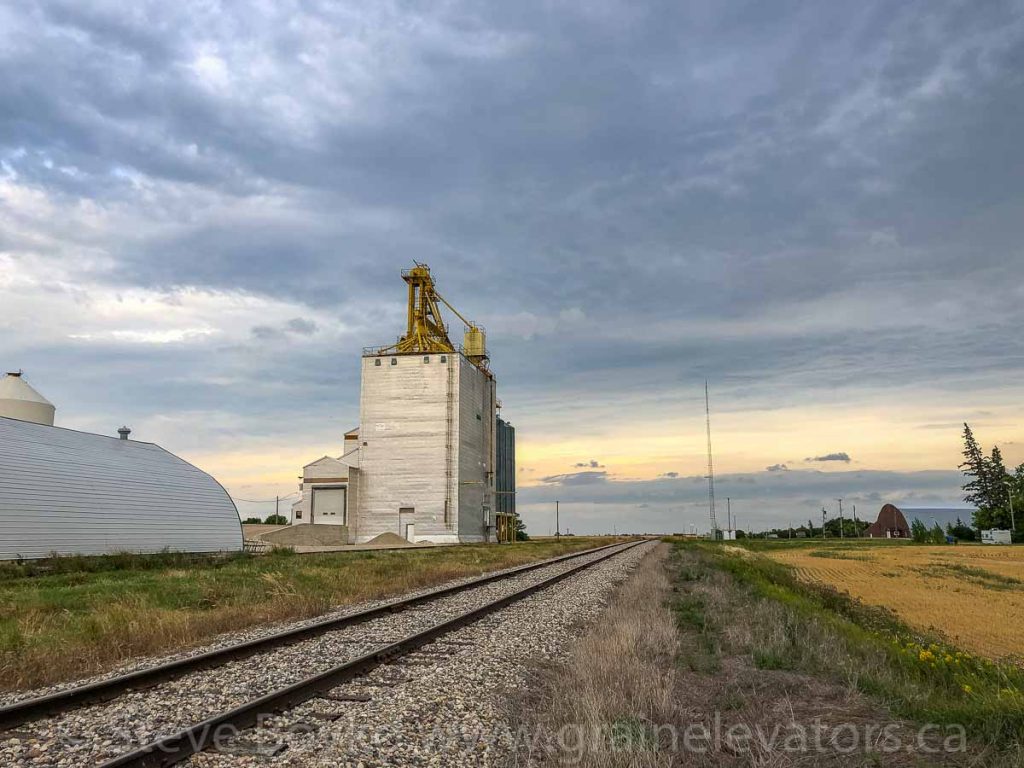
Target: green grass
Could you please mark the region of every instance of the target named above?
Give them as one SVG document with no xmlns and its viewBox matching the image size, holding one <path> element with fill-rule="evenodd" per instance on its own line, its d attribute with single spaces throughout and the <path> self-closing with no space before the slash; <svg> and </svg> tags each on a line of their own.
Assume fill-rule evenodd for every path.
<svg viewBox="0 0 1024 768">
<path fill-rule="evenodd" d="M 674 580 L 677 585 L 671 605 L 677 626 L 684 631 L 684 636 L 693 635 L 695 642 L 680 649 L 679 661 L 693 671 L 708 672 L 716 671 L 720 665 L 718 642 L 718 630 L 710 616 L 707 605 L 707 598 L 700 589 L 703 582 L 707 575 L 707 568 L 694 563 L 682 563 L 677 557 L 673 562 Z"/>
<path fill-rule="evenodd" d="M 864 555 L 851 553 L 845 548 L 841 549 L 837 548 L 819 549 L 811 551 L 808 555 L 814 557 L 832 559 L 859 561 L 866 561 L 871 559 Z"/>
<path fill-rule="evenodd" d="M 1013 577 L 1007 576 L 979 568 L 961 564 L 949 563 L 935 563 L 926 567 L 918 569 L 920 573 L 946 578 L 951 576 L 972 582 L 987 589 L 1004 590 L 1021 589 L 1024 585 L 1024 581 Z"/>
<path fill-rule="evenodd" d="M 561 541 L 524 542 L 513 545 L 468 545 L 427 549 L 297 555 L 286 550 L 262 556 L 239 555 L 211 558 L 169 554 L 108 556 L 96 558 L 58 558 L 34 563 L 12 564 L 0 570 L 0 689 L 16 689 L 83 677 L 112 667 L 130 657 L 194 646 L 220 633 L 264 623 L 315 616 L 337 606 L 394 595 L 446 581 L 610 543 L 607 539 L 575 537 Z"/>
<path fill-rule="evenodd" d="M 677 547 L 693 550 L 709 565 L 726 573 L 756 601 L 749 621 L 759 642 L 753 653 L 756 666 L 768 669 L 793 669 L 840 680 L 883 702 L 895 714 L 920 723 L 962 724 L 973 739 L 1008 750 L 1024 743 L 1024 672 L 1016 667 L 977 658 L 905 625 L 893 613 L 864 605 L 832 589 L 800 582 L 789 567 L 764 557 L 738 556 L 713 543 L 677 543 Z"/>
</svg>

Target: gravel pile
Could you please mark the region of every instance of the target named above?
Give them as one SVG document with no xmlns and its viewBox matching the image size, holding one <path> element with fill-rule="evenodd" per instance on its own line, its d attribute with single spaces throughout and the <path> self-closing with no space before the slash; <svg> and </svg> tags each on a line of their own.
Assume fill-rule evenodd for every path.
<svg viewBox="0 0 1024 768">
<path fill-rule="evenodd" d="M 223 710 L 228 709 L 411 634 L 595 558 L 601 554 L 581 557 L 480 587 L 292 645 L 181 678 L 144 691 L 127 694 L 107 704 L 80 709 L 60 716 L 22 726 L 16 732 L 0 736 L 0 766 L 77 766 L 94 764 L 174 732 Z M 437 660 L 442 643 L 431 644 L 431 650 L 411 657 L 408 664 L 426 669 Z M 217 644 L 192 650 L 190 655 L 268 633 L 266 627 L 260 632 L 232 633 L 230 640 L 222 638 Z M 313 717 L 318 732 L 327 722 Z M 264 761 L 266 757 L 237 758 Z M 355 611 L 351 606 L 337 615 Z M 458 656 L 454 651 L 443 656 Z"/>
<path fill-rule="evenodd" d="M 656 544 L 639 546 L 533 595 L 398 660 L 281 715 L 266 720 L 263 726 L 226 741 L 219 751 L 208 751 L 192 757 L 185 765 L 195 768 L 234 768 L 269 765 L 285 768 L 400 766 L 501 766 L 511 735 L 502 713 L 508 694 L 526 686 L 528 664 L 561 658 L 582 627 L 600 614 L 614 590 Z"/>
</svg>

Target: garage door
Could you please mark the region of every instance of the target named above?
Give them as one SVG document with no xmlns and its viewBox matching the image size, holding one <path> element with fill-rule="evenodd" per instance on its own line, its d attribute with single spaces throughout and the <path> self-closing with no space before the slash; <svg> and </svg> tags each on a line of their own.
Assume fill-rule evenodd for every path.
<svg viewBox="0 0 1024 768">
<path fill-rule="evenodd" d="M 313 489 L 313 502 L 314 522 L 318 524 L 345 524 L 345 510 L 346 488 Z"/>
</svg>

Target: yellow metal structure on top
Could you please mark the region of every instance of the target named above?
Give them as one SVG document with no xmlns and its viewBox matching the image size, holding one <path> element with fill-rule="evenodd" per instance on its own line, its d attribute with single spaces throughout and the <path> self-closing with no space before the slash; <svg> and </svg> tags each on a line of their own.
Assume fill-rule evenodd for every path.
<svg viewBox="0 0 1024 768">
<path fill-rule="evenodd" d="M 414 269 L 403 271 L 402 276 L 408 285 L 408 319 L 407 332 L 392 349 L 400 353 L 439 353 L 454 352 L 455 348 L 448 336 L 447 329 L 438 305 L 439 298 L 428 266 L 417 264 Z"/>
<path fill-rule="evenodd" d="M 444 304 L 466 325 L 464 352 L 467 358 L 483 370 L 487 370 L 487 359 L 485 335 L 483 329 L 467 319 L 437 292 L 429 267 L 425 264 L 416 263 L 414 268 L 402 272 L 402 277 L 408 285 L 407 331 L 395 345 L 378 350 L 378 354 L 415 354 L 454 353 L 457 349 L 449 337 L 447 328 L 440 310 L 440 304 Z"/>
</svg>

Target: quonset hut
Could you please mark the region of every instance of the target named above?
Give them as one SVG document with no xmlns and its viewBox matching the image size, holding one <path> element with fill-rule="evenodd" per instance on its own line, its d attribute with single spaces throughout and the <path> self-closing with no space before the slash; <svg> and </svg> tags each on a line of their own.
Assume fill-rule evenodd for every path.
<svg viewBox="0 0 1024 768">
<path fill-rule="evenodd" d="M 93 555 L 120 552 L 152 553 L 164 550 L 191 552 L 239 551 L 242 547 L 241 524 L 233 501 L 216 479 L 155 444 L 130 440 L 128 428 L 121 427 L 118 438 L 52 426 L 53 408 L 26 408 L 17 398 L 0 400 L 0 560 L 41 558 L 53 555 Z M 0 392 L 11 394 L 15 387 L 0 380 Z M 35 396 L 29 403 L 39 405 L 40 394 Z"/>
</svg>

